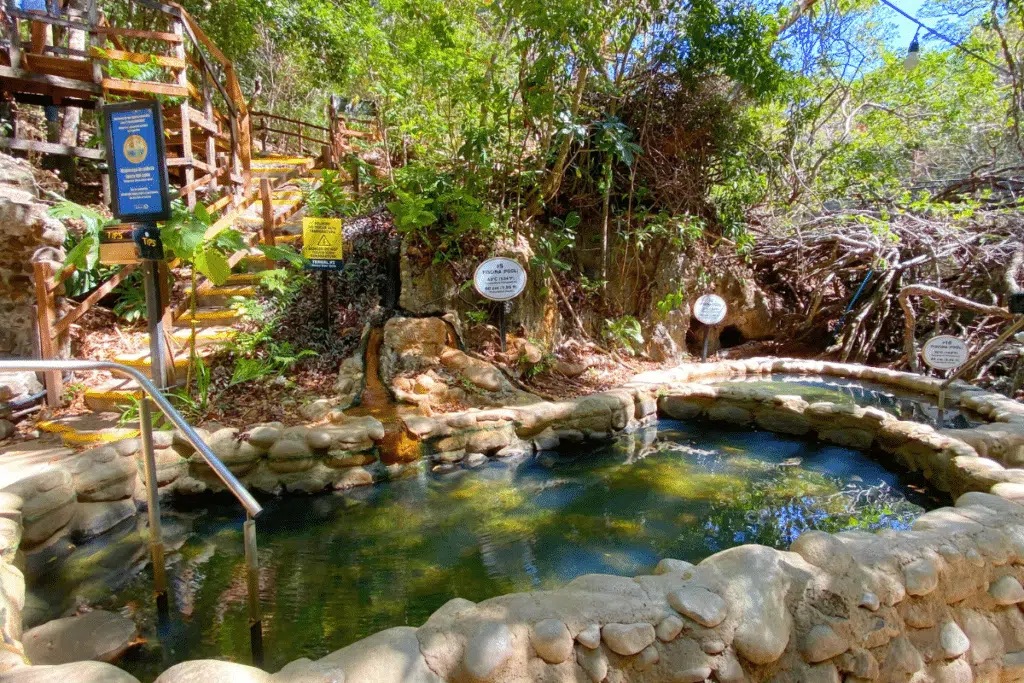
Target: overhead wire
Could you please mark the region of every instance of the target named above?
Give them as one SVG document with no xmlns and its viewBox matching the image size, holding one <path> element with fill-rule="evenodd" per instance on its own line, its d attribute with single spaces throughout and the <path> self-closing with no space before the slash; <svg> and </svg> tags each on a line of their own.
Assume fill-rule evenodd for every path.
<svg viewBox="0 0 1024 683">
<path fill-rule="evenodd" d="M 993 68 L 1008 76 L 1011 76 L 1010 72 L 1004 68 L 997 65 L 975 51 L 961 44 L 961 43 L 930 27 L 904 11 L 888 0 L 879 0 L 884 4 L 911 21 L 926 31 L 926 36 L 932 34 L 969 55 L 987 64 Z"/>
</svg>

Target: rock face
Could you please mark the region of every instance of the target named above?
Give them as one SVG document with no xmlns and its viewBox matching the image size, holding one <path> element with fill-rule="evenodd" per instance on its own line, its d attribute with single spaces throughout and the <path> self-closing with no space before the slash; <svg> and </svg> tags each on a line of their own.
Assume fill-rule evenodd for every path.
<svg viewBox="0 0 1024 683">
<path fill-rule="evenodd" d="M 97 610 L 78 616 L 54 620 L 24 632 L 22 639 L 27 656 L 33 664 L 63 664 L 82 661 L 114 662 L 133 645 L 138 635 L 138 629 L 133 621 L 114 613 Z"/>
<path fill-rule="evenodd" d="M 0 258 L 0 319 L 5 320 L 0 330 L 0 357 L 30 357 L 34 354 L 35 298 L 33 262 L 44 262 L 58 267 L 63 261 L 65 253 L 63 247 L 66 231 L 60 222 L 47 216 L 47 205 L 38 202 L 30 164 L 0 153 L 0 243 L 5 244 Z"/>
<path fill-rule="evenodd" d="M 513 404 L 529 400 L 530 396 L 516 389 L 496 367 L 487 362 L 471 356 L 449 344 L 449 328 L 445 321 L 438 317 L 416 318 L 394 317 L 385 324 L 383 341 L 380 351 L 380 371 L 382 380 L 400 401 L 423 406 L 427 412 L 453 402 L 482 407 Z"/>
</svg>

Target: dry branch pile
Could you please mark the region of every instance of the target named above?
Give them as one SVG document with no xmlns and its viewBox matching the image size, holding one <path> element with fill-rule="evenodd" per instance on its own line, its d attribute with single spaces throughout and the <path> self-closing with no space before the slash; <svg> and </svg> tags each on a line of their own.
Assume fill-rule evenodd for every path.
<svg viewBox="0 0 1024 683">
<path fill-rule="evenodd" d="M 1024 217 L 1018 212 L 995 209 L 965 209 L 947 211 L 868 208 L 830 212 L 783 225 L 769 222 L 760 232 L 752 259 L 763 283 L 785 302 L 781 310 L 790 311 L 787 328 L 798 340 L 818 342 L 830 354 L 844 361 L 887 363 L 918 370 L 917 342 L 940 332 L 965 338 L 972 353 L 995 338 L 1011 317 L 1006 308 L 1007 294 L 1016 291 L 1024 254 Z M 972 379 L 994 381 L 1001 389 L 1016 392 L 1024 379 L 1024 346 L 1012 342 L 974 372 Z"/>
</svg>

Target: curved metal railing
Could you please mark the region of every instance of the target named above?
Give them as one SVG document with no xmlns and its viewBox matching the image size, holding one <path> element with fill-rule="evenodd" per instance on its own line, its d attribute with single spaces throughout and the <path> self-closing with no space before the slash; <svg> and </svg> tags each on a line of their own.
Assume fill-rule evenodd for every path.
<svg viewBox="0 0 1024 683">
<path fill-rule="evenodd" d="M 262 665 L 262 631 L 259 604 L 259 573 L 256 545 L 255 517 L 261 513 L 263 508 L 237 478 L 212 451 L 195 430 L 174 407 L 155 385 L 139 370 L 113 362 L 69 360 L 0 360 L 0 372 L 25 372 L 108 371 L 134 380 L 146 395 L 140 403 L 139 428 L 144 458 L 150 536 L 149 541 L 154 573 L 154 580 L 158 609 L 165 615 L 169 607 L 161 526 L 151 407 L 150 401 L 156 405 L 167 419 L 176 427 L 244 508 L 247 516 L 243 529 L 247 575 L 250 630 L 254 663 Z"/>
</svg>

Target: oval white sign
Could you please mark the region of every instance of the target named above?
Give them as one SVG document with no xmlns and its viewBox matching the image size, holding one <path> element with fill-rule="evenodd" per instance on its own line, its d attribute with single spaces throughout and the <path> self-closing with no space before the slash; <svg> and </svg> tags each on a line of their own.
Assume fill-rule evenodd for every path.
<svg viewBox="0 0 1024 683">
<path fill-rule="evenodd" d="M 708 294 L 700 297 L 694 305 L 693 313 L 697 320 L 706 325 L 714 325 L 720 323 L 726 317 L 727 307 L 725 300 L 721 297 L 713 294 Z"/>
<path fill-rule="evenodd" d="M 957 337 L 946 335 L 941 335 L 929 339 L 925 344 L 922 352 L 925 363 L 933 369 L 946 370 L 958 368 L 968 360 L 968 349 L 966 343 Z"/>
<path fill-rule="evenodd" d="M 474 274 L 474 287 L 478 293 L 488 299 L 496 301 L 505 301 L 515 298 L 523 292 L 526 286 L 527 278 L 525 269 L 515 260 L 503 257 L 498 257 L 486 260 L 478 266 Z"/>
</svg>

